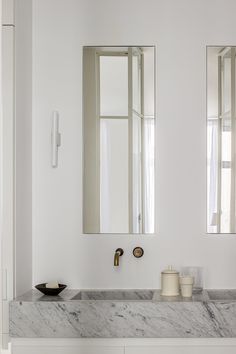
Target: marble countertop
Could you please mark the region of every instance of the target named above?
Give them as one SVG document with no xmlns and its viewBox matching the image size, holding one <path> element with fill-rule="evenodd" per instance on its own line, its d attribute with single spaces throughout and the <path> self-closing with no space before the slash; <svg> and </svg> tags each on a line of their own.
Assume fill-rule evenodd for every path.
<svg viewBox="0 0 236 354">
<path fill-rule="evenodd" d="M 69 301 L 76 295 L 78 294 L 80 290 L 72 289 L 66 289 L 61 292 L 58 296 L 47 296 L 42 294 L 42 293 L 35 289 L 33 289 L 29 291 L 21 296 L 19 296 L 12 301 L 17 302 L 27 302 L 50 301 L 54 302 Z"/>
<path fill-rule="evenodd" d="M 20 338 L 150 338 L 209 338 L 226 337 L 231 338 L 236 337 L 236 290 L 211 290 L 210 294 L 215 300 L 210 299 L 207 291 L 195 295 L 189 299 L 180 297 L 162 297 L 159 290 L 148 290 L 142 294 L 142 291 L 131 291 L 132 298 L 139 296 L 146 298 L 133 300 L 123 298 L 129 295 L 126 290 L 120 292 L 122 300 L 112 300 L 117 294 L 118 290 L 113 290 L 109 292 L 110 299 L 96 300 L 92 298 L 85 299 L 88 291 L 82 290 L 82 301 L 79 297 L 80 290 L 65 289 L 59 296 L 54 297 L 44 296 L 35 289 L 17 298 L 10 303 L 10 336 Z M 75 296 L 76 300 L 72 300 Z"/>
<path fill-rule="evenodd" d="M 127 301 L 131 302 L 135 301 L 162 302 L 202 302 L 209 301 L 209 297 L 207 291 L 203 289 L 203 292 L 199 294 L 195 294 L 190 298 L 184 298 L 181 296 L 173 296 L 169 297 L 165 296 L 161 296 L 161 292 L 159 289 L 153 290 L 149 290 L 154 292 L 152 299 L 146 299 L 138 298 L 134 300 L 130 299 L 126 299 L 124 298 L 120 300 L 114 299 L 116 300 L 110 299 L 102 299 L 96 300 L 92 298 L 73 299 L 76 295 L 80 294 L 80 292 L 84 293 L 91 292 L 95 292 L 90 290 L 66 289 L 57 296 L 48 296 L 44 295 L 37 290 L 33 289 L 28 292 L 14 299 L 13 302 L 42 302 L 40 301 L 47 302 L 65 302 L 73 301 L 71 302 L 80 301 L 78 302 L 85 301 Z M 112 295 L 122 291 L 114 289 L 115 290 L 96 290 L 96 292 L 108 292 Z M 127 288 L 123 293 L 129 292 Z M 137 293 L 143 290 L 135 290 Z M 134 292 L 133 290 L 129 290 L 132 292 Z"/>
</svg>

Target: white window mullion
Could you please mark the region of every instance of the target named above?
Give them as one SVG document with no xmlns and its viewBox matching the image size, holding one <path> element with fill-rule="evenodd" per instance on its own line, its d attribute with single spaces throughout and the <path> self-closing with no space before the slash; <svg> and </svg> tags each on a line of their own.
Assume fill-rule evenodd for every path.
<svg viewBox="0 0 236 354">
<path fill-rule="evenodd" d="M 129 152 L 129 233 L 133 233 L 133 124 L 132 119 L 133 111 L 132 113 L 133 103 L 133 92 L 132 88 L 133 84 L 132 83 L 133 79 L 132 70 L 132 48 L 129 47 L 128 52 L 128 118 L 128 130 Z"/>
<path fill-rule="evenodd" d="M 235 48 L 231 48 L 231 187 L 230 214 L 230 232 L 234 233 L 236 231 L 235 228 L 235 146 L 236 148 L 235 139 L 235 86 Z"/>
<path fill-rule="evenodd" d="M 222 130 L 222 119 L 220 118 L 222 114 L 222 59 L 220 55 L 218 58 L 218 172 L 217 177 L 218 181 L 217 186 L 217 233 L 221 233 L 221 159 L 222 161 L 221 152 Z"/>
</svg>

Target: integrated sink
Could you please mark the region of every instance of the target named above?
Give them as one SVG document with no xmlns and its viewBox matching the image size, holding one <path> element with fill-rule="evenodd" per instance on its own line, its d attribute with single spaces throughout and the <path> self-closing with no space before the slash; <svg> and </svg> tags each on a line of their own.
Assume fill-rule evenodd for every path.
<svg viewBox="0 0 236 354">
<path fill-rule="evenodd" d="M 152 300 L 154 295 L 154 291 L 150 290 L 105 290 L 89 291 L 85 290 L 87 291 L 81 291 L 72 298 L 71 300 L 113 300 L 117 301 L 132 300 Z"/>
<path fill-rule="evenodd" d="M 223 301 L 225 300 L 232 301 L 236 301 L 236 289 L 229 289 L 225 290 L 207 290 L 208 295 L 210 300 L 219 300 Z"/>
</svg>

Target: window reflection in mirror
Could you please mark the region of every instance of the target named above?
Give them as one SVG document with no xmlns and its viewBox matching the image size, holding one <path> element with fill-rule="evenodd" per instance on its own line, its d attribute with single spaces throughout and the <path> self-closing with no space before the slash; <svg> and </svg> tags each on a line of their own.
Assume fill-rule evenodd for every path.
<svg viewBox="0 0 236 354">
<path fill-rule="evenodd" d="M 155 122 L 155 47 L 84 47 L 83 52 L 83 129 L 84 148 L 83 215 L 83 233 L 130 233 L 145 234 L 154 233 L 155 195 Z"/>
<path fill-rule="evenodd" d="M 222 47 L 208 47 L 207 50 L 207 233 L 236 233 L 236 167 L 235 163 L 236 151 L 235 136 L 236 138 L 235 121 L 235 59 L 236 47 Z"/>
</svg>

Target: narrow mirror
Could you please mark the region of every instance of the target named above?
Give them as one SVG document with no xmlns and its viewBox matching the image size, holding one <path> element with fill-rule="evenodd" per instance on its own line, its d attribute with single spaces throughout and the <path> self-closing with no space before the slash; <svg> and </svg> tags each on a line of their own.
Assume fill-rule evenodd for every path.
<svg viewBox="0 0 236 354">
<path fill-rule="evenodd" d="M 235 124 L 235 59 L 236 47 L 208 47 L 207 50 L 207 233 L 236 233 L 236 168 L 235 164 L 236 150 L 235 137 L 236 135 Z"/>
<path fill-rule="evenodd" d="M 145 234 L 154 233 L 155 185 L 155 105 L 154 101 L 155 81 L 155 47 L 84 47 L 83 54 L 83 138 L 84 142 L 83 221 L 83 233 L 106 233 Z"/>
</svg>

